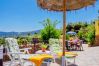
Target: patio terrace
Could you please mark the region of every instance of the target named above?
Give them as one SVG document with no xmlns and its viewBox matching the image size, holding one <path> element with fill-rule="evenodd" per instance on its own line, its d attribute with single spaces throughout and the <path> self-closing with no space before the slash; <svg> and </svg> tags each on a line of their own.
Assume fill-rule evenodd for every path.
<svg viewBox="0 0 99 66">
<path fill-rule="evenodd" d="M 87 44 L 83 44 L 84 50 L 85 51 L 74 51 L 72 52 L 77 52 L 78 54 L 77 58 L 76 56 L 76 60 L 75 64 L 71 64 L 71 63 L 66 66 L 99 66 L 99 61 L 98 63 L 99 59 L 99 46 L 97 47 L 88 47 Z M 57 63 L 55 63 L 51 62 L 50 66 L 62 66 Z M 3 62 L 3 66 L 8 66 L 10 61 L 5 61 L 7 62 Z M 21 66 L 17 64 L 19 63 L 18 62 L 16 62 L 11 65 L 13 66 Z M 27 60 L 27 63 L 25 63 L 25 66 L 31 66 Z M 46 66 L 44 63 L 42 66 Z"/>
</svg>

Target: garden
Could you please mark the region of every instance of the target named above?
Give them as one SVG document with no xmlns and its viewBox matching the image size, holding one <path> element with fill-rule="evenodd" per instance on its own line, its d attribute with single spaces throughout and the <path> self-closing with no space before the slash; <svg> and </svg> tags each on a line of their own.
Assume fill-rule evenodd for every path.
<svg viewBox="0 0 99 66">
<path fill-rule="evenodd" d="M 60 24 L 60 22 L 56 20 L 56 21 L 53 22 L 49 19 L 46 19 L 40 23 L 44 26 L 44 28 L 40 30 L 40 33 L 36 33 L 32 35 L 28 33 L 26 36 L 22 36 L 14 37 L 17 39 L 18 43 L 20 46 L 20 48 L 25 47 L 27 46 L 28 48 L 29 44 L 34 47 L 37 45 L 37 48 L 35 48 L 36 50 L 40 49 L 41 46 L 38 45 L 45 44 L 43 45 L 48 45 L 50 37 L 51 38 L 60 39 L 60 38 L 62 35 L 62 29 L 57 29 L 56 27 L 59 22 Z M 76 36 L 78 36 L 82 41 L 83 39 L 84 43 L 88 44 L 90 46 L 94 46 L 95 42 L 95 24 L 94 26 L 95 22 L 94 21 L 90 23 L 84 22 L 77 22 L 73 23 L 72 21 L 72 23 L 68 23 L 66 29 L 66 33 L 70 31 L 76 32 Z M 0 38 L 0 43 L 1 45 L 5 44 L 5 39 L 4 38 Z M 66 40 L 69 40 L 70 36 L 71 35 L 66 34 Z"/>
</svg>

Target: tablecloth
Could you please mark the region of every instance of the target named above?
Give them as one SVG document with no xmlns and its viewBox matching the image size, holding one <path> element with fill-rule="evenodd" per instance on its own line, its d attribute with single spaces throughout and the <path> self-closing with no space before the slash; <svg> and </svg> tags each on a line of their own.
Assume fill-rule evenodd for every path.
<svg viewBox="0 0 99 66">
<path fill-rule="evenodd" d="M 34 62 L 36 66 L 41 66 L 42 63 L 44 59 L 50 58 L 54 58 L 50 55 L 46 54 L 38 54 L 40 55 L 32 56 L 28 59 L 33 62 L 33 64 Z"/>
</svg>

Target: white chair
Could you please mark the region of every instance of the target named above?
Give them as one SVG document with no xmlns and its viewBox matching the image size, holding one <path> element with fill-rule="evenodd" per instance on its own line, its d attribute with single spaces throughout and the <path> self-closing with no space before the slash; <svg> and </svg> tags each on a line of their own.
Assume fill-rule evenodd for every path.
<svg viewBox="0 0 99 66">
<path fill-rule="evenodd" d="M 29 56 L 33 56 L 29 54 L 24 54 L 24 52 L 20 52 L 20 50 L 24 50 L 24 49 L 19 49 L 19 45 L 17 44 L 17 40 L 13 38 L 6 38 L 5 41 L 6 42 L 7 53 L 10 59 L 11 59 L 11 61 L 10 63 L 9 66 L 11 66 L 14 61 L 19 61 L 20 64 L 21 66 L 24 66 L 24 62 L 25 62 L 25 60 L 28 60 Z M 32 65 L 34 66 L 34 64 L 31 61 Z M 24 60 L 24 59 L 26 59 Z"/>
<path fill-rule="evenodd" d="M 0 66 L 3 66 L 3 45 L 1 45 L 0 48 Z"/>
<path fill-rule="evenodd" d="M 7 51 L 8 56 L 10 57 L 11 61 L 9 65 L 10 66 L 11 66 L 12 63 L 17 60 L 18 62 L 19 60 L 20 65 L 22 66 L 26 65 L 24 64 L 26 59 L 27 60 L 28 60 L 30 56 L 34 56 L 38 54 L 25 54 L 22 52 L 20 52 L 19 46 L 16 39 L 12 38 L 5 38 L 6 45 Z M 35 65 L 34 63 L 30 61 L 32 65 L 32 66 L 36 66 Z M 48 64 L 46 65 L 49 66 L 49 62 L 43 62 Z M 23 50 L 25 49 L 20 49 Z"/>
<path fill-rule="evenodd" d="M 1 45 L 0 48 L 0 59 L 3 59 L 3 45 Z"/>
<path fill-rule="evenodd" d="M 58 58 L 57 53 L 62 52 L 62 47 L 60 43 L 59 39 L 52 39 L 52 37 L 49 41 L 50 49 L 51 53 L 54 57 L 54 61 L 55 63 L 55 59 Z M 67 55 L 69 54 L 65 55 L 65 59 L 67 60 L 74 59 L 73 63 L 75 63 L 75 57 L 71 55 Z"/>
</svg>

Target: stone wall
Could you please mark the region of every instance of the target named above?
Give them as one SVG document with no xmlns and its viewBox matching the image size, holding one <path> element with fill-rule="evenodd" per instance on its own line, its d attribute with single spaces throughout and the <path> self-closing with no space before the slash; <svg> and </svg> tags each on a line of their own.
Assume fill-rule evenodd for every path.
<svg viewBox="0 0 99 66">
<path fill-rule="evenodd" d="M 99 47 L 99 20 L 96 20 L 95 25 L 95 45 L 98 45 Z"/>
</svg>

